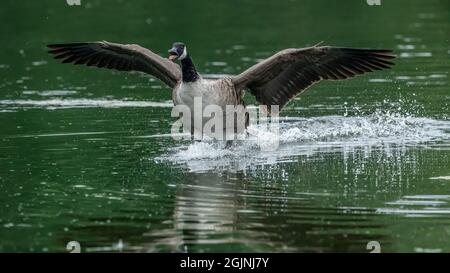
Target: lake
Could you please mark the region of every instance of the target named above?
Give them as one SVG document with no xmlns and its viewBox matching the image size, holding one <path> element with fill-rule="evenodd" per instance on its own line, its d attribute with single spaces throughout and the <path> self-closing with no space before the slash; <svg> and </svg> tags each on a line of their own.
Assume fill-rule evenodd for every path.
<svg viewBox="0 0 450 273">
<path fill-rule="evenodd" d="M 374 240 L 382 252 L 450 252 L 450 92 L 449 88 L 450 26 L 450 2 L 442 0 L 382 1 L 380 6 L 370 6 L 365 1 L 285 0 L 268 3 L 254 0 L 233 1 L 164 1 L 82 0 L 80 6 L 70 6 L 64 1 L 3 1 L 0 9 L 2 46 L 0 56 L 0 252 L 67 252 L 66 246 L 69 241 L 78 241 L 82 252 L 368 252 L 368 244 Z M 276 151 L 264 152 L 261 148 L 271 137 L 264 134 L 252 141 L 225 150 L 213 143 L 174 140 L 171 136 L 171 90 L 159 81 L 137 73 L 126 73 L 61 64 L 47 54 L 46 44 L 98 40 L 140 44 L 165 57 L 173 42 L 184 41 L 200 73 L 212 78 L 237 73 L 284 48 L 310 46 L 322 41 L 327 45 L 393 49 L 396 56 L 394 68 L 344 81 L 319 83 L 289 103 L 280 116 L 280 147 Z M 254 97 L 246 95 L 247 104 L 255 104 Z"/>
</svg>

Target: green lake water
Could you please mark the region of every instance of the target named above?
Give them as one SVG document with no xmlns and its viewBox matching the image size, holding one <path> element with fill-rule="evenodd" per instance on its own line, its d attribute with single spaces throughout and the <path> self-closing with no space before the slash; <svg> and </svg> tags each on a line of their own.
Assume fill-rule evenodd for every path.
<svg viewBox="0 0 450 273">
<path fill-rule="evenodd" d="M 168 1 L 81 0 L 81 6 L 68 6 L 65 1 L 6 1 L 0 5 L 0 38 L 0 252 L 65 252 L 68 241 L 79 241 L 82 252 L 128 251 L 141 252 L 369 252 L 366 247 L 370 241 L 378 241 L 382 252 L 450 252 L 450 40 L 450 1 L 381 1 L 381 6 L 368 6 L 365 0 L 327 1 Z M 287 105 L 281 116 L 279 150 L 264 153 L 259 147 L 271 136 L 263 135 L 252 142 L 225 151 L 208 142 L 177 141 L 171 138 L 171 90 L 158 81 L 142 75 L 60 64 L 46 53 L 45 44 L 97 40 L 140 44 L 164 56 L 174 41 L 185 41 L 200 73 L 209 77 L 238 73 L 283 48 L 309 46 L 322 41 L 328 45 L 393 49 L 397 57 L 395 68 L 345 81 L 319 83 Z M 247 95 L 247 104 L 255 104 L 254 97 Z"/>
</svg>

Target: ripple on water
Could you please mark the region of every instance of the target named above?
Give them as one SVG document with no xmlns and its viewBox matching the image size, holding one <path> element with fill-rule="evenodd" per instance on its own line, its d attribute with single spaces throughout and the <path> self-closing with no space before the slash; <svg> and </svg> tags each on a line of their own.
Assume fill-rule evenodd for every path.
<svg viewBox="0 0 450 273">
<path fill-rule="evenodd" d="M 400 58 L 408 58 L 425 57 L 432 57 L 432 53 L 430 52 L 403 52 L 400 54 Z"/>
<path fill-rule="evenodd" d="M 112 108 L 135 107 L 173 107 L 173 103 L 170 101 L 161 102 L 147 101 L 117 100 L 118 99 L 87 99 L 83 98 L 79 99 L 69 99 L 53 98 L 55 99 L 41 100 L 24 99 L 12 100 L 0 100 L 0 107 L 17 107 L 19 106 L 23 108 L 42 108 L 52 110 L 74 108 Z M 53 93 L 48 96 L 54 95 L 54 91 Z"/>
<path fill-rule="evenodd" d="M 441 176 L 437 177 L 432 177 L 429 179 L 436 180 L 450 180 L 450 176 Z"/>
<path fill-rule="evenodd" d="M 51 90 L 41 91 L 25 90 L 27 91 L 23 91 L 22 94 L 27 95 L 36 95 L 45 97 L 52 96 L 65 96 L 76 95 L 78 92 L 74 90 Z"/>
<path fill-rule="evenodd" d="M 408 217 L 435 217 L 450 216 L 450 206 L 449 208 L 450 195 L 415 195 L 413 196 L 405 196 L 398 200 L 390 202 L 384 203 L 390 207 L 386 207 L 377 209 L 377 212 L 382 214 L 401 215 Z"/>
</svg>

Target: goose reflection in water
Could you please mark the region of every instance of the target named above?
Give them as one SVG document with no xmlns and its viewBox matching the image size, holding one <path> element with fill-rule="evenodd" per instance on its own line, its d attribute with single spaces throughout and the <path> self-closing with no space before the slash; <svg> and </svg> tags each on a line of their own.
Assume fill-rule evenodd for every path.
<svg viewBox="0 0 450 273">
<path fill-rule="evenodd" d="M 146 251 L 157 251 L 163 249 L 175 252 L 195 252 L 199 250 L 218 251 L 231 250 L 238 246 L 244 251 L 269 251 L 275 249 L 286 252 L 301 251 L 313 252 L 334 251 L 352 251 L 365 252 L 367 243 L 374 240 L 389 244 L 390 239 L 382 234 L 383 224 L 374 224 L 375 212 L 369 209 L 362 209 L 357 213 L 349 213 L 344 209 L 322 207 L 315 204 L 314 197 L 308 194 L 290 194 L 284 189 L 284 185 L 267 183 L 257 188 L 245 173 L 186 173 L 181 183 L 176 186 L 172 223 L 173 229 L 146 233 L 144 237 L 155 239 L 150 243 L 146 243 Z M 366 234 L 367 229 L 372 232 Z"/>
</svg>

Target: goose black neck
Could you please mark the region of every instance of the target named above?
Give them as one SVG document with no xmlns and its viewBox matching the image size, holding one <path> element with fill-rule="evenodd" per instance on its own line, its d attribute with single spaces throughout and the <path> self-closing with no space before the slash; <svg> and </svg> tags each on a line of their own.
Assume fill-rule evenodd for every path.
<svg viewBox="0 0 450 273">
<path fill-rule="evenodd" d="M 183 59 L 181 60 L 182 74 L 182 81 L 185 82 L 195 82 L 198 78 L 199 80 L 199 76 L 196 70 L 193 62 L 189 55 L 188 55 Z"/>
</svg>

